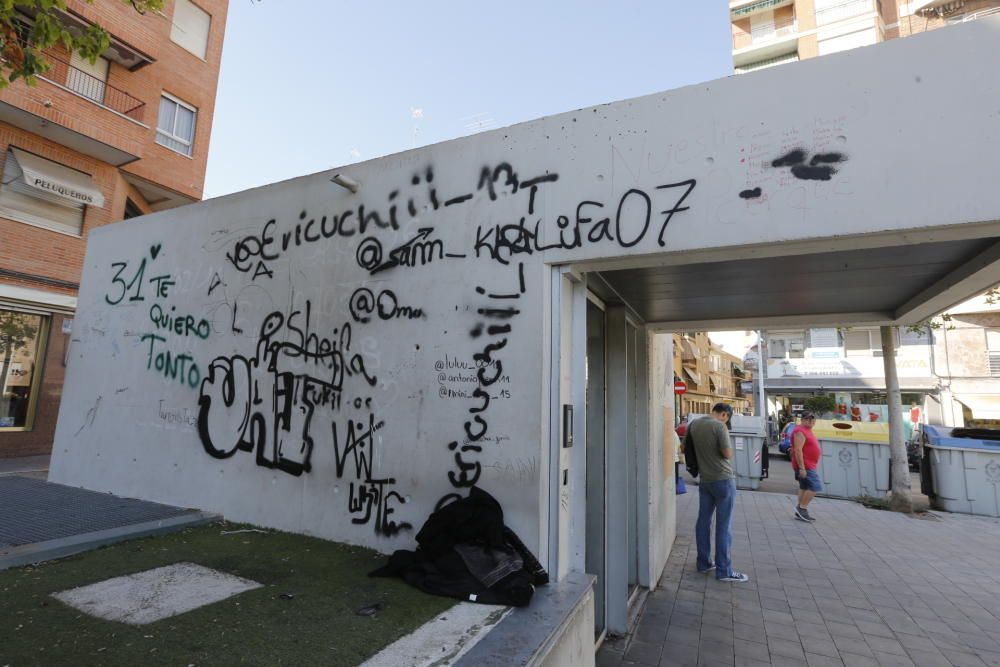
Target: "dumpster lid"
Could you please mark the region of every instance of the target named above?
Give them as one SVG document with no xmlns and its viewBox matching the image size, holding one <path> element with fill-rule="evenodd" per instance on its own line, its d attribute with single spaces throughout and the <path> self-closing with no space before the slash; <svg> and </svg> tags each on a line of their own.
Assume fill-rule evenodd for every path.
<svg viewBox="0 0 1000 667">
<path fill-rule="evenodd" d="M 947 448 L 977 450 L 995 452 L 1000 451 L 1000 430 L 992 429 L 953 428 L 934 425 L 923 425 L 924 445 L 933 448 Z"/>
<path fill-rule="evenodd" d="M 952 430 L 951 437 L 958 438 L 967 438 L 994 441 L 1000 441 L 1000 430 L 984 428 L 956 428 Z"/>
</svg>

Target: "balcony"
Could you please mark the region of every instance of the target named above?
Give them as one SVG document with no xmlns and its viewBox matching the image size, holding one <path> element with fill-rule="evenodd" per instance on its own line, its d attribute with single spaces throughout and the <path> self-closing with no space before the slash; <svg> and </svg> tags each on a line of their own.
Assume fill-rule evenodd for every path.
<svg viewBox="0 0 1000 667">
<path fill-rule="evenodd" d="M 730 0 L 730 15 L 732 20 L 740 19 L 758 13 L 765 11 L 772 11 L 776 8 L 793 4 L 793 0 Z"/>
<path fill-rule="evenodd" d="M 777 45 L 792 39 L 797 39 L 798 30 L 797 21 L 793 18 L 768 23 L 748 33 L 744 32 L 733 35 L 733 52 L 744 52 Z"/>
<path fill-rule="evenodd" d="M 143 122 L 145 103 L 138 99 L 98 78 L 71 65 L 64 60 L 47 53 L 46 58 L 51 64 L 50 69 L 38 77 L 64 87 L 106 108 L 139 122 Z"/>
<path fill-rule="evenodd" d="M 846 2 L 821 9 L 816 12 L 816 20 L 817 26 L 821 26 L 862 15 L 875 11 L 874 0 L 850 0 Z"/>
<path fill-rule="evenodd" d="M 949 23 L 956 23 L 972 21 L 988 16 L 1000 14 L 1000 7 L 993 7 L 954 17 L 955 18 L 949 18 Z"/>
</svg>

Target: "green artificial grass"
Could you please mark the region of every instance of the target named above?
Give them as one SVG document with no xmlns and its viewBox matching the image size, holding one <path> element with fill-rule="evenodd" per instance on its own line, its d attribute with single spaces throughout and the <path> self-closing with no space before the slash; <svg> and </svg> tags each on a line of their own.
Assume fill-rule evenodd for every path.
<svg viewBox="0 0 1000 667">
<path fill-rule="evenodd" d="M 371 550 L 278 531 L 219 534 L 248 527 L 222 523 L 185 530 L 170 535 L 123 542 L 102 549 L 35 566 L 0 571 L 0 666 L 20 667 L 26 665 L 181 665 L 356 665 L 451 607 L 455 601 L 426 595 L 396 579 L 368 578 L 367 573 L 385 562 L 385 557 Z M 51 598 L 52 593 L 179 562 L 190 562 L 257 581 L 265 586 L 210 605 L 146 625 L 136 626 L 94 618 Z M 357 610 L 382 603 L 374 616 L 359 615 Z"/>
</svg>

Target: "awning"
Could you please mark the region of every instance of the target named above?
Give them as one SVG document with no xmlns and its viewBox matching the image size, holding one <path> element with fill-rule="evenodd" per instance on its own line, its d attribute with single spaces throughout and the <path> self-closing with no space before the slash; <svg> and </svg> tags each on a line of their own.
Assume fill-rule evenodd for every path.
<svg viewBox="0 0 1000 667">
<path fill-rule="evenodd" d="M 78 299 L 74 296 L 8 284 L 0 283 L 0 308 L 10 309 L 39 314 L 48 314 L 52 312 L 71 314 L 75 312 Z"/>
<path fill-rule="evenodd" d="M 954 397 L 961 403 L 969 409 L 975 419 L 1000 420 L 1000 395 L 983 394 L 977 395 L 962 394 Z"/>
<path fill-rule="evenodd" d="M 683 366 L 683 371 L 696 385 L 700 385 L 700 377 L 697 371 L 691 369 Z"/>
<path fill-rule="evenodd" d="M 89 175 L 14 147 L 9 147 L 23 173 L 23 179 L 25 184 L 50 196 L 55 196 L 76 204 L 103 207 L 104 199 L 100 190 Z"/>
</svg>

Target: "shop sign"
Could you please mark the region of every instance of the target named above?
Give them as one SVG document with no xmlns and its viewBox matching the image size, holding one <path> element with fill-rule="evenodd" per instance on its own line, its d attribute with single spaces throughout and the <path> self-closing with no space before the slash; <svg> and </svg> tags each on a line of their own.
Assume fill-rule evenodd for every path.
<svg viewBox="0 0 1000 667">
<path fill-rule="evenodd" d="M 767 379 L 793 378 L 884 378 L 884 363 L 882 357 L 854 357 L 838 359 L 807 358 L 785 359 L 767 359 Z M 897 357 L 896 364 L 898 376 L 903 378 L 930 377 L 930 366 L 929 359 L 927 355 L 919 357 Z"/>
</svg>

